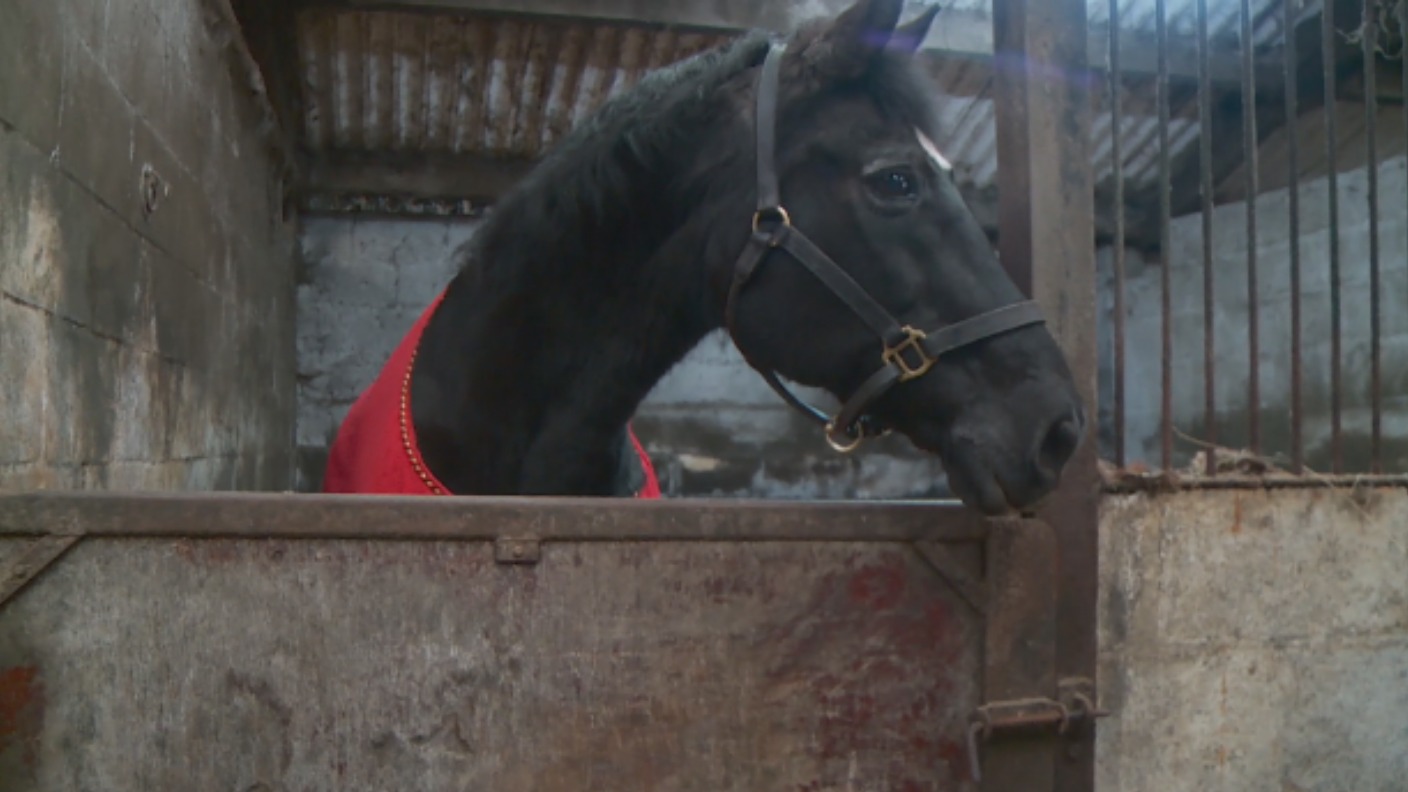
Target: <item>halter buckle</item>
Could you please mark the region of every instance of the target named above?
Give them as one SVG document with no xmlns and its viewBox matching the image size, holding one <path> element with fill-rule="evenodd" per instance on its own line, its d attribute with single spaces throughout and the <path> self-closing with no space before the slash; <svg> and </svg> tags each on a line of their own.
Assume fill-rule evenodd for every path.
<svg viewBox="0 0 1408 792">
<path fill-rule="evenodd" d="M 857 449 L 865 439 L 865 432 L 859 432 L 852 436 L 848 429 L 842 433 L 851 442 L 841 442 L 836 439 L 837 431 L 834 419 L 826 423 L 824 434 L 827 444 L 834 450 L 841 454 L 849 453 Z"/>
<path fill-rule="evenodd" d="M 790 215 L 783 206 L 760 208 L 755 211 L 752 220 L 752 230 L 755 235 L 760 234 L 765 223 L 775 223 L 768 233 L 768 244 L 773 247 L 779 246 L 782 238 L 782 231 L 791 227 Z"/>
<path fill-rule="evenodd" d="M 885 364 L 897 367 L 900 371 L 899 380 L 902 382 L 919 377 L 928 372 L 937 361 L 924 350 L 920 343 L 927 338 L 924 332 L 906 324 L 901 329 L 906 337 L 897 344 L 886 346 L 882 353 L 882 360 Z M 918 363 L 911 365 L 910 359 L 905 356 L 911 349 L 918 357 Z"/>
</svg>

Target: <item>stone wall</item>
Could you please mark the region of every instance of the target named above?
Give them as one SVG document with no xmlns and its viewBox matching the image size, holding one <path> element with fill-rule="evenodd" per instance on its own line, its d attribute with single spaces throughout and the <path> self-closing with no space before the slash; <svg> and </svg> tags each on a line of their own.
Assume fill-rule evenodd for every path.
<svg viewBox="0 0 1408 792">
<path fill-rule="evenodd" d="M 1408 572 L 1408 490 L 1314 486 L 1303 489 L 1188 491 L 1165 495 L 1120 495 L 1105 499 L 1101 519 L 1099 638 L 1101 704 L 1113 713 L 1099 726 L 1097 789 L 1122 792 L 1387 792 L 1404 789 L 1408 773 Z"/>
<path fill-rule="evenodd" d="M 262 489 L 289 486 L 294 414 L 293 227 L 281 219 L 281 197 L 272 157 L 258 131 L 263 120 L 231 48 L 232 32 L 202 0 L 0 2 L 0 488 Z"/>
<path fill-rule="evenodd" d="M 654 460 L 666 495 L 792 498 L 862 498 L 935 496 L 946 492 L 941 466 L 898 437 L 883 438 L 844 458 L 828 449 L 817 427 L 794 414 L 741 358 L 723 333 L 710 335 L 657 385 L 640 409 L 634 427 Z M 299 413 L 299 490 L 318 489 L 327 449 L 343 416 L 362 389 L 372 381 L 404 333 L 455 272 L 455 251 L 472 236 L 475 221 L 312 218 L 305 223 L 302 240 L 305 268 L 298 295 Z"/>
</svg>

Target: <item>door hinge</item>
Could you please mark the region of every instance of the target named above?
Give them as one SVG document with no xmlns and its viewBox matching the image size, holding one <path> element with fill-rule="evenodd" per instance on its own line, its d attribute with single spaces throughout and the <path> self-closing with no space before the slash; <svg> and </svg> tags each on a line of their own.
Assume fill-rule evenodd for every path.
<svg viewBox="0 0 1408 792">
<path fill-rule="evenodd" d="M 1057 735 L 1065 734 L 1072 724 L 1106 717 L 1109 713 L 1098 708 L 1093 682 L 1082 677 L 1060 680 L 1056 698 L 1037 697 L 990 702 L 980 705 L 969 715 L 968 744 L 969 757 L 973 781 L 981 781 L 979 745 L 1004 733 L 1054 731 Z"/>
</svg>

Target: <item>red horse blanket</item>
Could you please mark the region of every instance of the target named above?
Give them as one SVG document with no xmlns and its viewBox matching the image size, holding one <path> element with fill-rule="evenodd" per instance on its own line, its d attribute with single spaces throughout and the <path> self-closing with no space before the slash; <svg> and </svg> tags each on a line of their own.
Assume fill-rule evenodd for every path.
<svg viewBox="0 0 1408 792">
<path fill-rule="evenodd" d="M 330 451 L 322 491 L 329 493 L 448 495 L 449 491 L 428 468 L 421 457 L 409 411 L 411 371 L 419 341 L 424 328 L 443 298 L 443 291 L 423 313 L 397 347 L 377 378 L 356 400 L 340 427 Z M 652 499 L 662 497 L 651 459 L 628 426 L 628 432 L 645 476 L 645 483 L 635 497 Z"/>
</svg>

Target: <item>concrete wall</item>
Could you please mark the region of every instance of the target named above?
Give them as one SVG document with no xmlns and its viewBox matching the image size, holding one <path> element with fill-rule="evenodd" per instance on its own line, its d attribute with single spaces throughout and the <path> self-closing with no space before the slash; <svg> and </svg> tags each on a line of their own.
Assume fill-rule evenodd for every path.
<svg viewBox="0 0 1408 792">
<path fill-rule="evenodd" d="M 290 481 L 293 420 L 293 229 L 280 220 L 280 199 L 270 157 L 256 131 L 261 119 L 227 47 L 230 37 L 200 0 L 28 0 L 0 3 L 0 488 L 282 488 Z"/>
<path fill-rule="evenodd" d="M 898 437 L 888 437 L 844 458 L 829 450 L 816 427 L 792 413 L 735 351 L 725 335 L 711 334 L 654 389 L 635 421 L 638 434 L 652 456 L 667 495 L 853 498 L 933 496 L 945 492 L 941 467 Z M 301 240 L 305 267 L 298 291 L 299 421 L 299 490 L 319 487 L 327 447 L 348 407 L 378 372 L 400 338 L 455 271 L 455 251 L 473 234 L 474 220 L 307 219 Z"/>
<path fill-rule="evenodd" d="M 1408 471 L 1408 206 L 1408 160 L 1398 157 L 1379 164 L 1379 245 L 1385 465 L 1388 470 Z M 1369 218 L 1365 169 L 1341 173 L 1338 187 L 1345 457 L 1352 469 L 1367 470 L 1370 419 Z M 1290 355 L 1289 200 L 1285 189 L 1259 195 L 1256 203 L 1261 431 L 1266 452 L 1289 455 Z M 1249 369 L 1246 204 L 1220 206 L 1213 214 L 1215 384 L 1218 444 L 1235 448 L 1247 444 Z M 1323 179 L 1301 184 L 1299 218 L 1301 279 L 1304 440 L 1310 467 L 1329 470 L 1331 356 L 1328 185 Z M 1126 457 L 1157 463 L 1159 456 L 1161 269 L 1131 253 L 1127 260 Z M 1207 438 L 1204 403 L 1202 219 L 1197 214 L 1176 219 L 1172 224 L 1173 406 L 1175 428 L 1193 437 Z M 1110 331 L 1113 323 L 1113 275 L 1109 251 L 1101 251 L 1101 410 L 1108 415 L 1113 391 L 1113 362 Z M 1176 464 L 1182 464 L 1198 447 L 1176 439 Z M 1104 434 L 1109 444 L 1112 426 L 1107 419 Z"/>
<path fill-rule="evenodd" d="M 1100 687 L 1102 704 L 1114 714 L 1100 725 L 1097 790 L 1125 792 L 1398 792 L 1408 784 L 1408 526 L 1408 490 L 1319 487 L 1276 491 L 1195 491 L 1159 496 L 1135 495 L 1107 497 L 1101 519 Z"/>
</svg>

